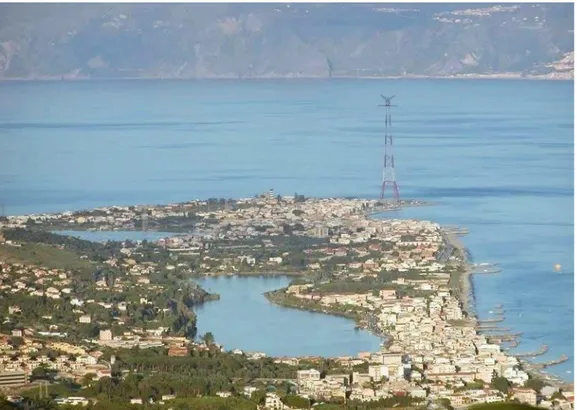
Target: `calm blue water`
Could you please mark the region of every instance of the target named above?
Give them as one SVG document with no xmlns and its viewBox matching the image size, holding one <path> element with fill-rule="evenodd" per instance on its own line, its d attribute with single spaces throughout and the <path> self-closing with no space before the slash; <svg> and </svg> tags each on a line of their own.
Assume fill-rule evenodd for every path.
<svg viewBox="0 0 577 410">
<path fill-rule="evenodd" d="M 346 355 L 355 356 L 362 351 L 377 351 L 382 340 L 368 332 L 354 330 L 354 321 L 344 318 L 300 310 L 281 307 L 270 302 L 262 295 L 265 292 L 287 286 L 291 279 L 286 277 L 214 277 L 195 280 L 205 289 L 221 296 L 221 300 L 206 303 L 196 309 L 198 316 L 198 335 L 211 331 L 217 340 L 229 350 L 237 348 L 248 351 L 259 351 L 275 356 L 318 356 L 333 357 Z"/>
<path fill-rule="evenodd" d="M 572 360 L 550 370 L 571 380 L 574 376 L 565 372 L 573 368 L 573 162 L 573 82 L 441 80 L 288 80 L 282 81 L 116 81 L 106 82 L 0 83 L 0 199 L 9 214 L 76 209 L 114 204 L 159 203 L 207 197 L 242 197 L 273 188 L 280 193 L 300 193 L 316 196 L 354 196 L 377 197 L 380 187 L 383 141 L 379 93 L 397 94 L 393 118 L 396 164 L 401 196 L 438 201 L 440 206 L 404 210 L 399 216 L 424 218 L 470 227 L 471 233 L 464 240 L 478 262 L 499 262 L 503 270 L 500 274 L 474 277 L 480 316 L 502 302 L 507 312 L 506 326 L 525 333 L 518 350 L 532 350 L 546 342 L 551 348 L 546 359 L 568 354 Z M 274 343 L 277 332 L 262 326 L 258 337 Z M 553 273 L 554 263 L 563 264 L 563 273 Z M 330 345 L 335 337 L 329 336 L 323 343 Z"/>
</svg>

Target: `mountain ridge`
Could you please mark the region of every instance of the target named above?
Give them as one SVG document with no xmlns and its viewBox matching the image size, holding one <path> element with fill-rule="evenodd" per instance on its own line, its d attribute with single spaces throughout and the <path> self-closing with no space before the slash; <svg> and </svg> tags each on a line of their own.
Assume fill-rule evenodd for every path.
<svg viewBox="0 0 577 410">
<path fill-rule="evenodd" d="M 571 4 L 379 4 L 238 4 L 0 4 L 0 79 L 75 78 L 314 78 L 347 77 L 379 78 L 386 77 L 492 77 L 573 78 L 573 8 Z"/>
</svg>

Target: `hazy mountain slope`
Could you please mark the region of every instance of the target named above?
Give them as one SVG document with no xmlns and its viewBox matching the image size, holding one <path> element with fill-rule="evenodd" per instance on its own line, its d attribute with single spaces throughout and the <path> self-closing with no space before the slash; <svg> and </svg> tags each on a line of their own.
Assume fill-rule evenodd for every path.
<svg viewBox="0 0 577 410">
<path fill-rule="evenodd" d="M 573 6 L 569 4 L 517 5 L 425 4 L 83 4 L 0 4 L 0 77 L 150 77 L 291 77 L 423 75 L 438 76 L 461 74 L 517 72 L 527 74 L 543 74 L 557 72 L 555 62 L 564 59 L 566 53 L 573 51 Z"/>
</svg>

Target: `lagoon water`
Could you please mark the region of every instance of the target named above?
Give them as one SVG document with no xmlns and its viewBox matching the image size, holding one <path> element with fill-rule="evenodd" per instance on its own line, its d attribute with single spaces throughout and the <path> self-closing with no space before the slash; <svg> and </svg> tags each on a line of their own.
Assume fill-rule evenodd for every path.
<svg viewBox="0 0 577 410">
<path fill-rule="evenodd" d="M 471 233 L 463 239 L 477 262 L 499 262 L 502 273 L 474 276 L 478 313 L 483 318 L 496 305 L 502 303 L 507 315 L 503 325 L 524 333 L 517 351 L 535 350 L 545 342 L 551 349 L 541 360 L 567 355 L 571 360 L 550 370 L 572 381 L 574 335 L 573 330 L 573 161 L 573 82 L 560 81 L 450 80 L 265 80 L 261 81 L 125 81 L 0 83 L 0 201 L 8 214 L 60 211 L 116 204 L 161 203 L 207 197 L 244 197 L 273 188 L 280 194 L 300 193 L 312 196 L 358 196 L 374 198 L 378 195 L 384 138 L 379 93 L 396 94 L 393 120 L 397 174 L 402 197 L 437 201 L 437 206 L 409 209 L 382 217 L 427 218 L 446 224 L 467 226 Z M 271 325 L 275 320 L 303 335 L 301 345 L 291 342 L 291 353 L 307 354 L 307 326 L 299 327 L 299 318 L 260 299 L 263 321 L 255 338 L 238 339 L 244 349 L 257 350 L 277 345 L 278 329 Z M 252 316 L 242 311 L 244 304 L 226 303 L 226 298 L 200 312 L 201 330 L 213 330 L 217 338 L 225 338 L 224 307 L 249 321 Z M 315 327 L 324 325 L 317 344 L 329 346 L 346 330 L 340 319 L 315 315 Z M 253 284 L 232 278 L 221 291 L 230 292 L 230 286 L 257 288 L 255 298 L 281 277 Z M 371 340 L 350 338 L 342 345 L 363 350 Z M 552 269 L 557 262 L 563 266 L 561 273 Z"/>
<path fill-rule="evenodd" d="M 262 352 L 275 356 L 323 356 L 327 357 L 354 356 L 363 351 L 378 351 L 381 339 L 365 331 L 354 330 L 354 322 L 349 319 L 301 310 L 282 307 L 269 302 L 262 293 L 287 286 L 291 278 L 278 277 L 213 277 L 194 280 L 210 293 L 219 293 L 221 300 L 209 302 L 197 307 L 199 336 L 211 331 L 218 342 L 223 344 L 228 349 L 239 348 L 246 351 Z"/>
<path fill-rule="evenodd" d="M 176 235 L 174 233 L 153 231 L 78 231 L 74 230 L 70 231 L 64 230 L 59 231 L 53 231 L 53 233 L 76 237 L 80 239 L 96 242 L 119 241 L 141 241 L 145 240 L 151 242 L 156 241 L 162 238 L 165 238 Z"/>
</svg>

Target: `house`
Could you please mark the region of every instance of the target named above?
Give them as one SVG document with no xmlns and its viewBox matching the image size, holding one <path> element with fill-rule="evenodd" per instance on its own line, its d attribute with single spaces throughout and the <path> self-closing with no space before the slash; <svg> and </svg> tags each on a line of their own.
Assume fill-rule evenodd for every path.
<svg viewBox="0 0 577 410">
<path fill-rule="evenodd" d="M 226 398 L 231 396 L 233 394 L 230 392 L 226 392 L 220 391 L 222 392 L 217 392 L 216 395 L 222 398 Z"/>
<path fill-rule="evenodd" d="M 266 394 L 265 403 L 265 408 L 273 410 L 281 410 L 285 408 L 284 404 L 282 402 L 279 397 L 274 393 L 270 393 L 270 392 Z"/>
<path fill-rule="evenodd" d="M 99 337 L 100 341 L 111 341 L 112 339 L 112 333 L 110 329 L 106 329 L 108 330 L 100 330 L 100 332 Z"/>
<path fill-rule="evenodd" d="M 173 346 L 171 346 L 168 351 L 168 356 L 175 357 L 183 357 L 188 355 L 188 351 L 187 347 Z"/>
<path fill-rule="evenodd" d="M 383 377 L 388 378 L 389 376 L 389 369 L 387 365 L 377 364 L 373 364 L 368 366 L 368 373 L 371 378 L 375 381 L 380 381 Z"/>
<path fill-rule="evenodd" d="M 22 329 L 15 329 L 10 333 L 15 337 L 23 337 L 23 333 Z"/>
<path fill-rule="evenodd" d="M 91 323 L 91 316 L 89 315 L 83 315 L 79 317 L 79 322 L 82 323 L 88 324 Z"/>
<path fill-rule="evenodd" d="M 250 398 L 254 392 L 258 390 L 256 387 L 250 386 L 245 386 L 243 390 L 243 395 L 244 393 L 245 397 Z"/>
<path fill-rule="evenodd" d="M 513 389 L 512 394 L 513 392 L 513 397 L 518 399 L 521 403 L 526 403 L 535 406 L 537 403 L 537 396 L 536 392 L 532 389 L 528 388 L 515 388 L 517 389 Z"/>
<path fill-rule="evenodd" d="M 392 289 L 383 289 L 379 291 L 379 296 L 384 300 L 389 300 L 396 299 L 396 290 Z"/>
<path fill-rule="evenodd" d="M 319 371 L 315 369 L 311 369 L 307 370 L 301 370 L 297 371 L 297 380 L 298 384 L 300 384 L 306 381 L 311 380 L 320 380 L 320 371 Z"/>
</svg>

